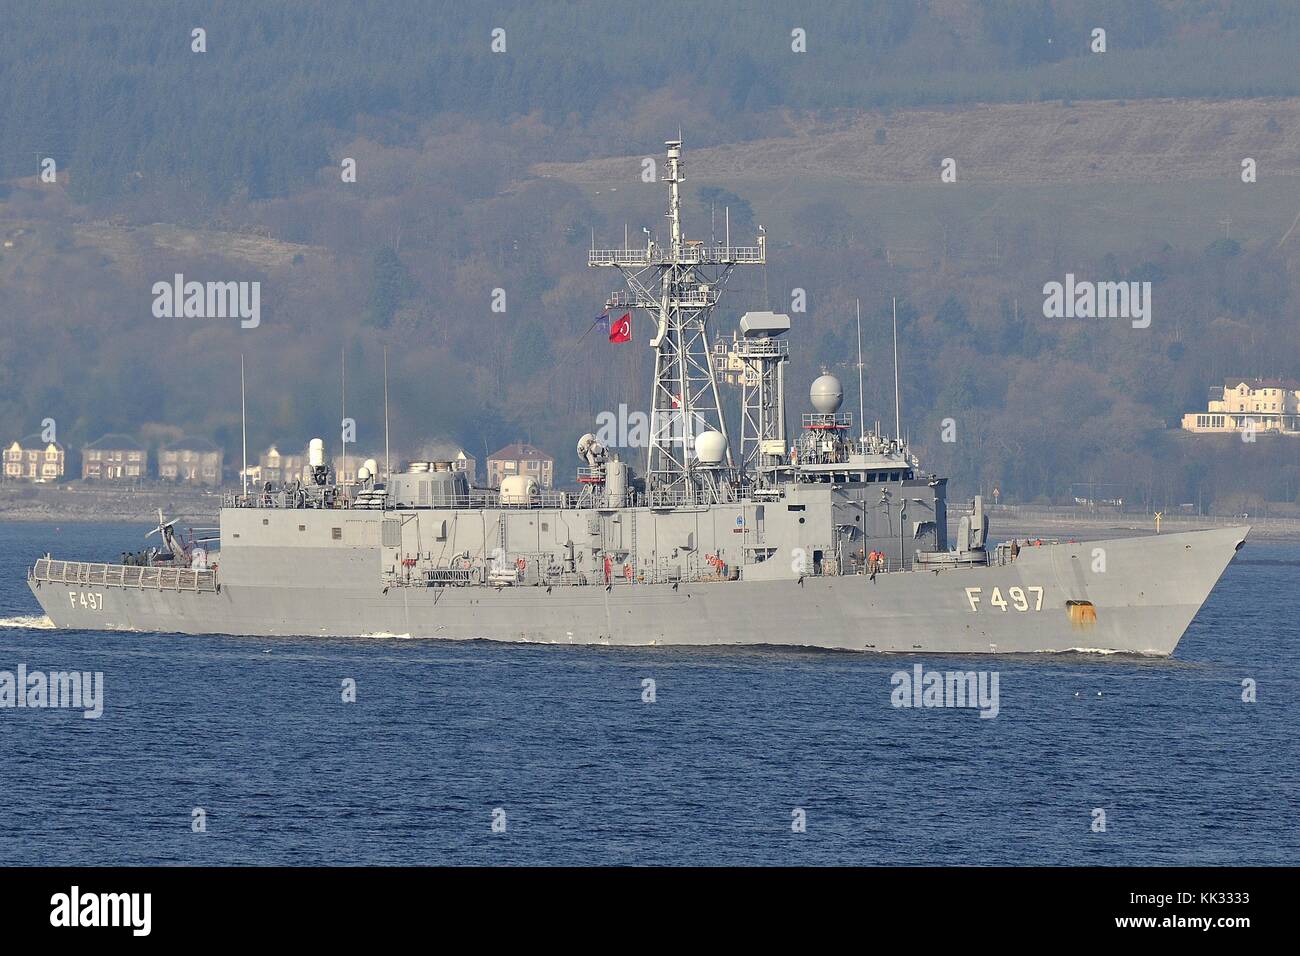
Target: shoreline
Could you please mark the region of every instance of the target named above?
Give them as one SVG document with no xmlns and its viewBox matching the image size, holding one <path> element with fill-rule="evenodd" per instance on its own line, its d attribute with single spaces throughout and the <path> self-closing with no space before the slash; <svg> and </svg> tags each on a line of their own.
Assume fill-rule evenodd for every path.
<svg viewBox="0 0 1300 956">
<path fill-rule="evenodd" d="M 183 523 L 215 524 L 221 505 L 221 490 L 152 484 L 137 486 L 118 486 L 65 483 L 50 485 L 36 485 L 7 482 L 0 484 L 0 522 L 115 523 L 147 522 L 151 525 L 157 525 L 157 512 L 160 508 L 168 519 L 180 517 Z"/>
<path fill-rule="evenodd" d="M 222 490 L 152 485 L 129 488 L 64 484 L 44 486 L 0 484 L 0 522 L 31 523 L 156 523 L 159 508 L 166 518 L 180 518 L 183 525 L 214 525 L 218 522 Z M 1156 534 L 1153 516 L 1130 513 L 1112 514 L 1079 513 L 1002 505 L 987 509 L 990 542 L 1019 538 L 1074 538 L 1082 540 Z M 1162 519 L 1161 534 L 1238 525 L 1251 525 L 1250 538 L 1300 542 L 1300 517 L 1273 517 L 1199 516 L 1178 514 Z M 948 527 L 954 530 L 965 509 L 949 508 Z"/>
</svg>

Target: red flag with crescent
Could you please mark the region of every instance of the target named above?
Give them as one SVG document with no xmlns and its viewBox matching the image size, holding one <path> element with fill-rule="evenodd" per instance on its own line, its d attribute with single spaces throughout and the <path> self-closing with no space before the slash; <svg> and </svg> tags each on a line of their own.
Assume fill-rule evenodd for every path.
<svg viewBox="0 0 1300 956">
<path fill-rule="evenodd" d="M 625 313 L 622 317 L 612 323 L 609 335 L 609 342 L 614 343 L 621 343 L 630 341 L 631 337 L 630 318 L 630 313 Z"/>
</svg>

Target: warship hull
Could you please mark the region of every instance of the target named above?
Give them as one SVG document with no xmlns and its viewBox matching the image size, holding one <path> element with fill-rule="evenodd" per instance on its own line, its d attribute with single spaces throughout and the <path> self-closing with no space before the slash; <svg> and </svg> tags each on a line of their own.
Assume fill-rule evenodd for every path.
<svg viewBox="0 0 1300 956">
<path fill-rule="evenodd" d="M 52 579 L 33 570 L 28 583 L 46 613 L 59 628 L 120 631 L 265 636 L 374 636 L 620 646 L 707 646 L 730 645 L 811 647 L 887 653 L 1006 654 L 1080 650 L 1166 656 L 1172 652 L 1247 535 L 1246 526 L 1212 530 L 1024 548 L 1014 562 L 981 566 L 806 577 L 801 580 L 729 580 L 647 584 L 620 580 L 609 585 L 556 586 L 383 587 L 362 570 L 370 559 L 354 555 L 357 574 L 342 572 L 320 584 L 293 586 L 253 573 L 204 591 L 120 585 Z"/>
<path fill-rule="evenodd" d="M 224 498 L 217 538 L 182 539 L 160 510 L 155 530 L 163 544 L 112 564 L 42 558 L 28 571 L 31 590 L 56 626 L 79 629 L 260 636 L 368 636 L 626 646 L 786 646 L 892 653 L 1005 654 L 1083 650 L 1170 655 L 1247 535 L 1247 527 L 1102 541 L 988 547 L 989 518 L 979 493 L 949 534 L 946 477 L 924 472 L 902 429 L 895 316 L 895 428 L 892 437 L 867 426 L 859 374 L 859 422 L 842 410 L 844 386 L 830 373 L 813 380 L 798 431 L 788 429 L 785 386 L 791 316 L 768 311 L 744 312 L 729 343 L 708 338 L 709 321 L 733 268 L 767 265 L 767 236 L 761 225 L 752 245 L 688 238 L 681 221 L 682 142 L 666 141 L 667 235 L 647 231 L 644 244 L 588 249 L 588 267 L 617 271 L 625 286 L 605 300 L 612 341 L 630 341 L 633 312 L 653 332 L 654 375 L 644 435 L 612 428 L 607 415 L 576 441 L 578 492 L 555 489 L 542 451 L 515 444 L 499 451 L 490 489 L 474 487 L 463 454 L 456 460 L 409 461 L 397 475 L 368 459 L 351 481 L 328 461 L 324 439 L 311 439 L 301 474 L 244 486 Z M 738 397 L 739 453 L 734 459 L 718 376 Z M 619 449 L 645 448 L 643 475 L 619 457 Z M 858 369 L 864 368 L 858 318 Z"/>
</svg>

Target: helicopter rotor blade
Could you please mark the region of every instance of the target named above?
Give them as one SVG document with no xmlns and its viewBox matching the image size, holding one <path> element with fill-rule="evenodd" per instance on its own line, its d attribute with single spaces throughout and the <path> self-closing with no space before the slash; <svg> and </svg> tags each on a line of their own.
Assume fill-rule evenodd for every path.
<svg viewBox="0 0 1300 956">
<path fill-rule="evenodd" d="M 145 539 L 155 534 L 163 534 L 168 529 L 175 525 L 181 519 L 177 518 L 169 521 L 165 520 L 162 510 L 158 508 L 158 515 L 159 523 L 155 528 L 146 533 Z"/>
</svg>

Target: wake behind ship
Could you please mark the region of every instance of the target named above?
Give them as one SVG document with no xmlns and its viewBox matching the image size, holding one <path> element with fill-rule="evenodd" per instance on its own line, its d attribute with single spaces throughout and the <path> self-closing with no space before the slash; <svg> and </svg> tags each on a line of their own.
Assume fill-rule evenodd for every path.
<svg viewBox="0 0 1300 956">
<path fill-rule="evenodd" d="M 185 540 L 159 515 L 160 548 L 114 564 L 41 557 L 28 572 L 30 588 L 54 624 L 64 628 L 262 635 L 374 635 L 612 645 L 784 645 L 887 652 L 1012 653 L 1079 649 L 1169 655 L 1249 532 L 1246 527 L 1014 549 L 989 544 L 989 520 L 979 496 L 950 539 L 945 478 L 926 473 L 905 442 L 841 411 L 843 388 L 832 375 L 814 380 L 797 429 L 789 430 L 785 384 L 790 318 L 773 312 L 747 312 L 728 342 L 710 340 L 710 319 L 733 269 L 766 263 L 766 237 L 761 228 L 753 246 L 685 239 L 680 214 L 681 142 L 667 143 L 668 238 L 589 252 L 589 266 L 619 271 L 626 285 L 606 305 L 653 328 L 654 374 L 646 456 L 641 475 L 590 432 L 578 439 L 578 492 L 544 490 L 529 476 L 510 476 L 496 489 L 477 489 L 449 462 L 416 462 L 380 483 L 378 463 L 366 462 L 356 487 L 335 484 L 320 440 L 311 443 L 312 478 L 225 496 L 216 540 Z M 739 442 L 728 431 L 718 367 L 738 385 Z"/>
</svg>

